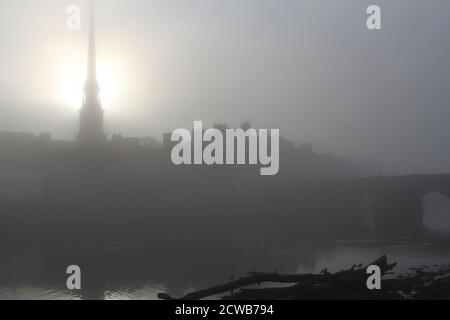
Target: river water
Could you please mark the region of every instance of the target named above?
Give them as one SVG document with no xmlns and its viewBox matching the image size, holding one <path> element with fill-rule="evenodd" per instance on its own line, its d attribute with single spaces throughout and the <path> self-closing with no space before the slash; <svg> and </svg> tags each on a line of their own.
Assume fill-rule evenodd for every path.
<svg viewBox="0 0 450 320">
<path fill-rule="evenodd" d="M 165 292 L 178 296 L 193 290 L 229 281 L 231 276 L 238 277 L 250 271 L 297 273 L 319 272 L 325 268 L 332 272 L 348 268 L 357 263 L 369 263 L 386 253 L 389 261 L 398 263 L 394 273 L 401 274 L 412 272 L 414 268 L 426 266 L 450 265 L 450 243 L 439 241 L 414 241 L 403 239 L 384 241 L 372 239 L 354 241 L 304 242 L 286 250 L 270 250 L 255 255 L 243 254 L 234 257 L 235 261 L 223 268 L 217 267 L 220 262 L 211 258 L 211 266 L 201 263 L 190 265 L 185 256 L 176 267 L 173 259 L 167 259 L 167 266 L 164 258 L 152 263 L 155 268 L 150 267 L 138 259 L 146 251 L 138 247 L 102 248 L 109 264 L 100 263 L 99 253 L 92 253 L 88 260 L 92 260 L 97 269 L 91 275 L 91 279 L 86 282 L 83 277 L 86 270 L 82 269 L 82 282 L 84 290 L 77 292 L 65 290 L 65 280 L 67 276 L 61 269 L 66 261 L 61 258 L 45 261 L 40 254 L 7 255 L 1 260 L 3 284 L 0 282 L 0 299 L 157 299 L 158 292 Z M 47 265 L 51 263 L 60 264 L 60 268 L 52 268 Z M 143 268 L 138 268 L 135 264 L 140 264 Z M 54 276 L 55 271 L 59 276 Z"/>
</svg>

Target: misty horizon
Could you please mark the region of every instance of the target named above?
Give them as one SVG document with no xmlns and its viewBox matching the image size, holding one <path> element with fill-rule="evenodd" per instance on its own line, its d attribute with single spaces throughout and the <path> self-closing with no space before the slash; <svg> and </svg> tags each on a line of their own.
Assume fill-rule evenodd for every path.
<svg viewBox="0 0 450 320">
<path fill-rule="evenodd" d="M 383 31 L 371 33 L 367 31 L 363 13 L 368 1 L 347 1 L 337 4 L 332 1 L 306 2 L 287 1 L 280 7 L 277 1 L 231 1 L 221 4 L 198 0 L 188 5 L 177 2 L 169 3 L 157 1 L 140 2 L 100 1 L 96 3 L 98 56 L 103 105 L 105 109 L 105 131 L 109 137 L 116 132 L 131 137 L 152 137 L 161 141 L 163 133 L 179 128 L 191 128 L 193 121 L 200 120 L 211 126 L 215 123 L 226 123 L 231 128 L 238 128 L 243 121 L 250 121 L 255 128 L 279 128 L 282 136 L 297 143 L 311 142 L 317 151 L 332 153 L 374 166 L 380 163 L 384 174 L 405 174 L 418 173 L 450 172 L 450 151 L 443 147 L 442 139 L 450 133 L 450 128 L 443 122 L 450 116 L 449 71 L 448 59 L 450 47 L 445 39 L 449 29 L 446 13 L 450 5 L 442 2 L 432 6 L 419 1 L 379 2 L 387 11 L 383 16 Z M 75 140 L 78 128 L 78 112 L 81 107 L 82 89 L 85 75 L 88 1 L 66 1 L 56 4 L 52 1 L 2 1 L 1 7 L 0 100 L 1 107 L 0 131 L 50 133 L 54 139 Z M 83 11 L 81 31 L 71 31 L 65 26 L 66 9 L 69 4 L 80 5 Z"/>
<path fill-rule="evenodd" d="M 162 312 L 178 316 L 200 315 L 267 314 L 285 317 L 277 303 L 283 300 L 411 300 L 450 299 L 450 152 L 445 143 L 450 133 L 450 45 L 449 2 L 341 0 L 191 0 L 187 2 L 178 0 L 1 0 L 0 5 L 0 277 L 0 300 L 79 300 L 167 300 L 171 305 Z M 159 307 L 148 308 L 153 316 Z M 206 303 L 218 304 L 210 310 Z"/>
</svg>

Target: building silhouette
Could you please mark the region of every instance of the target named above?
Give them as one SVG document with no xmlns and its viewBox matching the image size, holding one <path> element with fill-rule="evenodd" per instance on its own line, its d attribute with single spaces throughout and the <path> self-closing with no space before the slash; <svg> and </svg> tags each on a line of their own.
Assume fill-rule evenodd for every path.
<svg viewBox="0 0 450 320">
<path fill-rule="evenodd" d="M 62 226 L 71 225 L 68 229 L 90 231 L 83 236 L 88 241 L 118 241 L 119 234 L 124 234 L 124 241 L 158 241 L 162 238 L 169 239 L 171 230 L 185 229 L 187 239 L 180 239 L 180 232 L 173 236 L 175 249 L 181 243 L 190 239 L 192 234 L 201 234 L 210 242 L 212 238 L 218 238 L 219 230 L 233 230 L 234 225 L 244 232 L 238 236 L 264 239 L 269 234 L 280 234 L 279 241 L 289 240 L 299 233 L 300 226 L 306 232 L 327 219 L 342 220 L 351 214 L 352 210 L 336 210 L 341 199 L 331 186 L 329 192 L 324 189 L 329 182 L 338 178 L 357 176 L 350 161 L 330 154 L 321 154 L 314 151 L 311 144 L 298 147 L 292 142 L 280 137 L 280 173 L 276 176 L 263 178 L 259 174 L 259 166 L 176 166 L 172 163 L 170 154 L 174 143 L 171 139 L 171 132 L 164 134 L 162 143 L 150 137 L 126 137 L 119 133 L 107 136 L 104 131 L 104 113 L 99 95 L 100 90 L 96 67 L 96 38 L 94 17 L 91 13 L 89 29 L 87 75 L 84 90 L 85 95 L 79 117 L 79 131 L 76 141 L 53 140 L 49 132 L 38 135 L 31 133 L 0 132 L 0 212 L 7 212 L 12 225 L 27 221 L 27 225 L 38 225 L 43 234 L 67 228 L 55 228 L 57 220 Z M 132 227 L 140 229 L 143 233 L 128 232 L 129 228 L 123 225 L 134 219 L 137 223 Z M 215 128 L 223 131 L 229 127 L 225 124 L 215 124 Z M 78 242 L 79 235 L 77 230 L 72 236 Z M 252 126 L 245 122 L 241 128 L 248 129 Z M 354 226 L 353 222 L 341 226 Z M 222 239 L 230 238 L 227 233 Z M 337 205 L 329 199 L 336 199 Z"/>
<path fill-rule="evenodd" d="M 88 58 L 87 71 L 87 77 L 84 89 L 84 94 L 85 94 L 82 107 L 80 111 L 80 119 L 78 141 L 83 144 L 86 145 L 98 144 L 107 141 L 104 133 L 103 116 L 104 111 L 103 111 L 99 95 L 100 90 L 97 78 L 96 61 L 95 21 L 93 12 L 91 12 L 89 31 Z"/>
</svg>

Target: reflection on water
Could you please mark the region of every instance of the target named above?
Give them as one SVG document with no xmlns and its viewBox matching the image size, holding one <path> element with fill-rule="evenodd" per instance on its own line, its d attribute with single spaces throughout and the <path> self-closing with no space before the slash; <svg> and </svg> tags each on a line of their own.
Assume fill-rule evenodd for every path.
<svg viewBox="0 0 450 320">
<path fill-rule="evenodd" d="M 156 300 L 159 292 L 165 292 L 169 289 L 163 285 L 156 285 L 154 286 L 144 286 L 140 288 L 132 288 L 128 287 L 120 288 L 116 290 L 106 290 L 104 299 L 108 300 Z"/>
<path fill-rule="evenodd" d="M 77 300 L 81 299 L 81 295 L 71 292 L 66 292 L 60 289 L 41 288 L 29 287 L 20 287 L 16 288 L 0 288 L 0 299 L 5 300 L 5 299 L 18 300 Z"/>
<path fill-rule="evenodd" d="M 1 274 L 7 285 L 0 284 L 0 299 L 99 299 L 116 300 L 137 299 L 154 300 L 159 292 L 166 292 L 178 296 L 196 289 L 222 283 L 228 281 L 230 276 L 239 276 L 251 271 L 258 271 L 288 273 L 319 272 L 325 268 L 332 272 L 348 268 L 356 263 L 369 263 L 385 253 L 390 260 L 398 263 L 395 273 L 405 273 L 416 267 L 450 264 L 450 247 L 446 244 L 400 241 L 393 243 L 371 240 L 354 242 L 309 243 L 301 244 L 295 248 L 278 251 L 270 251 L 253 255 L 247 253 L 233 254 L 233 261 L 221 269 L 219 265 L 214 265 L 215 259 L 211 257 L 211 265 L 198 264 L 189 265 L 188 261 L 181 261 L 176 265 L 170 260 L 153 261 L 153 269 L 146 264 L 142 264 L 143 269 L 135 268 L 144 251 L 133 251 L 133 248 L 103 249 L 107 253 L 104 257 L 98 253 L 88 258 L 97 269 L 89 274 L 92 269 L 82 268 L 82 281 L 83 289 L 79 292 L 72 292 L 64 289 L 66 275 L 62 272 L 56 277 L 47 275 L 58 270 L 46 265 L 56 261 L 51 259 L 47 262 L 44 255 L 33 254 L 19 257 L 3 256 L 0 263 L 4 272 L 9 267 L 17 265 L 17 261 L 26 261 L 29 266 L 36 267 L 42 271 L 37 273 L 32 270 L 16 268 L 17 273 L 9 271 L 10 281 L 6 281 L 6 271 Z M 161 272 L 158 265 L 167 272 Z M 25 272 L 23 278 L 18 272 Z M 148 268 L 148 272 L 142 272 Z"/>
<path fill-rule="evenodd" d="M 450 248 L 446 245 L 438 245 L 424 242 L 411 244 L 403 243 L 391 244 L 373 241 L 365 241 L 357 244 L 337 243 L 316 248 L 314 254 L 313 264 L 309 266 L 300 262 L 298 272 L 319 272 L 325 268 L 332 272 L 348 268 L 355 263 L 360 263 L 367 264 L 386 253 L 389 260 L 399 263 L 393 272 L 398 274 L 407 272 L 412 268 L 424 266 L 450 264 Z"/>
</svg>

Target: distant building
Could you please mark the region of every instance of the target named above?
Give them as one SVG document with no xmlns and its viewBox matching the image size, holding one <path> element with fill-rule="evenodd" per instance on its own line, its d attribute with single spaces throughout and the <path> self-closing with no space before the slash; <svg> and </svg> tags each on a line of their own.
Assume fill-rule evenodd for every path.
<svg viewBox="0 0 450 320">
<path fill-rule="evenodd" d="M 139 139 L 135 137 L 124 137 L 120 134 L 114 134 L 111 139 L 111 145 L 117 147 L 139 147 L 140 143 L 139 144 Z"/>
<path fill-rule="evenodd" d="M 1 132 L 0 130 L 0 147 L 4 148 L 5 147 L 29 147 L 35 142 L 37 138 L 36 137 L 33 133 L 11 132 Z"/>
</svg>

